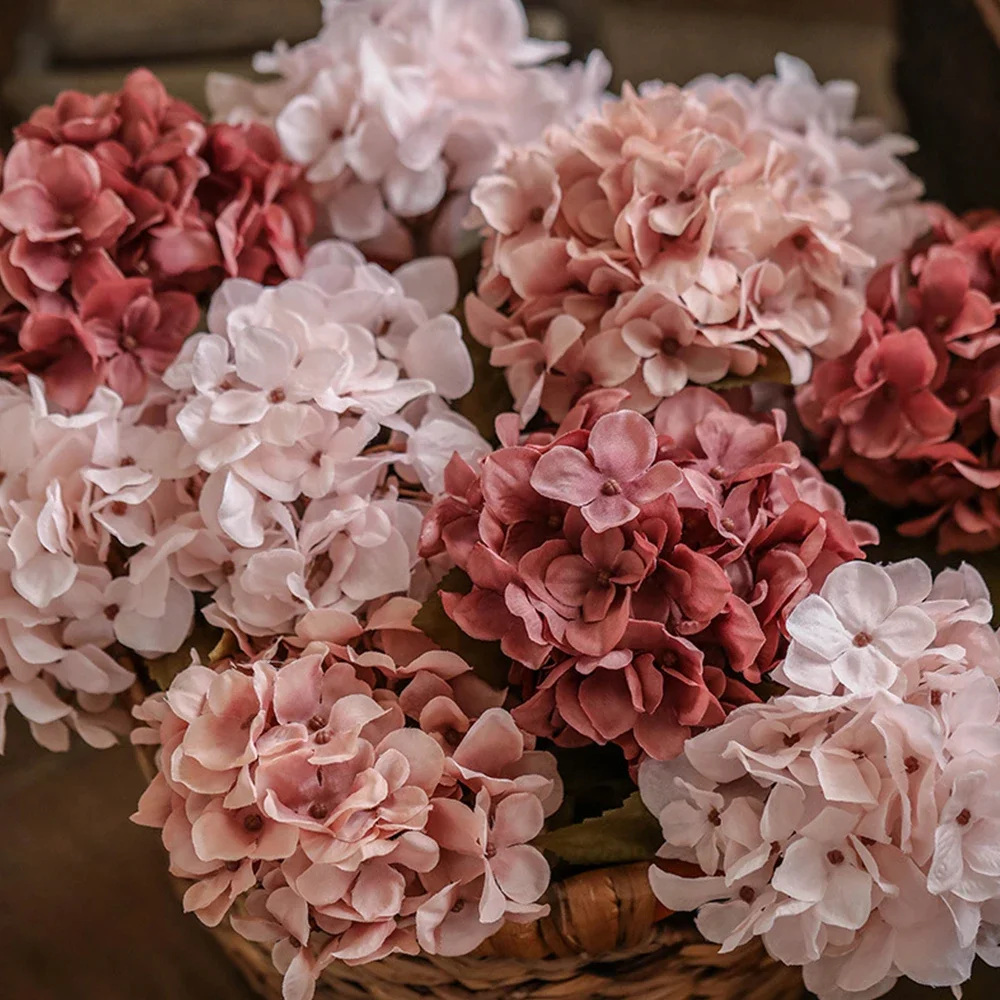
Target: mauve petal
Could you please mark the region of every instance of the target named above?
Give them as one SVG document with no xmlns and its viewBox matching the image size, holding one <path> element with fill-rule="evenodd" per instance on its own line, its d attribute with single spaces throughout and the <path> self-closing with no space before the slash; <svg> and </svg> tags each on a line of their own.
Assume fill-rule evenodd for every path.
<svg viewBox="0 0 1000 1000">
<path fill-rule="evenodd" d="M 67 258 L 50 244 L 30 242 L 22 232 L 14 239 L 10 249 L 10 260 L 13 265 L 24 270 L 33 284 L 44 291 L 57 292 L 71 275 L 72 268 Z"/>
<path fill-rule="evenodd" d="M 594 727 L 604 740 L 610 742 L 634 728 L 637 714 L 633 705 L 625 678 L 621 671 L 598 670 L 581 681 L 578 695 L 581 706 Z"/>
<path fill-rule="evenodd" d="M 682 912 L 692 911 L 711 901 L 726 899 L 732 895 L 732 889 L 726 885 L 726 879 L 722 876 L 714 876 L 703 878 L 692 878 L 667 872 L 654 865 L 649 870 L 649 880 L 654 893 L 661 903 L 671 911 Z"/>
<path fill-rule="evenodd" d="M 613 494 L 611 495 L 601 495 L 583 507 L 582 513 L 589 526 L 597 533 L 602 533 L 629 523 L 640 513 L 640 509 L 623 494 Z"/>
<path fill-rule="evenodd" d="M 826 924 L 851 930 L 857 930 L 864 926 L 871 914 L 872 902 L 872 879 L 868 873 L 849 864 L 845 863 L 835 867 L 831 873 L 822 899 L 817 906 L 817 914 Z"/>
<path fill-rule="evenodd" d="M 818 903 L 823 899 L 827 884 L 825 853 L 825 846 L 806 838 L 800 838 L 786 848 L 781 866 L 776 871 L 772 879 L 773 888 L 795 899 L 805 902 Z"/>
<path fill-rule="evenodd" d="M 477 720 L 456 749 L 452 758 L 460 767 L 486 774 L 495 774 L 506 765 L 520 759 L 524 749 L 524 738 L 509 714 L 501 709 L 491 709 Z"/>
<path fill-rule="evenodd" d="M 618 561 L 624 550 L 625 544 L 625 537 L 623 531 L 616 529 L 611 529 L 601 533 L 591 530 L 585 530 L 581 538 L 581 551 L 584 557 L 593 567 L 609 571 L 616 568 Z"/>
<path fill-rule="evenodd" d="M 850 647 L 832 662 L 833 673 L 848 691 L 859 694 L 873 694 L 879 691 L 889 689 L 894 683 L 899 673 L 899 668 L 873 645 L 862 648 Z"/>
<path fill-rule="evenodd" d="M 63 145 L 54 149 L 51 154 L 40 162 L 38 169 L 38 179 L 48 190 L 54 203 L 64 212 L 71 212 L 89 203 L 99 194 L 101 179 L 100 167 L 94 157 L 80 148 L 70 145 Z"/>
<path fill-rule="evenodd" d="M 657 442 L 656 435 L 648 419 L 633 411 L 621 411 L 603 416 L 595 425 L 590 436 L 588 446 L 598 470 L 608 478 L 613 479 L 623 486 L 645 473 L 653 463 L 656 454 Z"/>
<path fill-rule="evenodd" d="M 886 650 L 890 656 L 901 661 L 907 660 L 920 654 L 934 641 L 937 629 L 933 621 L 920 609 L 912 607 L 904 607 L 896 610 L 880 624 L 874 634 L 876 644 Z"/>
<path fill-rule="evenodd" d="M 60 213 L 52 201 L 46 188 L 37 181 L 25 180 L 9 187 L 0 194 L 0 225 L 14 233 L 25 232 L 29 239 L 36 241 L 57 237 L 67 229 L 60 219 Z"/>
<path fill-rule="evenodd" d="M 110 248 L 134 220 L 122 201 L 113 191 L 104 190 L 77 215 L 77 221 L 83 238 L 89 243 Z"/>
<path fill-rule="evenodd" d="M 204 812 L 192 825 L 192 839 L 197 857 L 203 861 L 240 861 L 248 856 L 256 840 L 256 835 L 247 831 L 237 817 L 232 814 L 220 810 Z"/>
<path fill-rule="evenodd" d="M 558 444 L 539 458 L 531 475 L 531 485 L 540 495 L 582 507 L 601 495 L 601 489 L 608 477 L 599 472 L 581 451 Z"/>
<path fill-rule="evenodd" d="M 501 800 L 495 808 L 491 837 L 492 845 L 500 850 L 532 841 L 541 833 L 545 819 L 542 804 L 536 796 L 526 793 L 514 793 Z"/>
<path fill-rule="evenodd" d="M 296 348 L 293 340 L 275 331 L 259 327 L 248 327 L 232 334 L 237 372 L 240 378 L 262 389 L 270 389 L 281 384 L 290 375 L 295 358 Z"/>
<path fill-rule="evenodd" d="M 670 397 L 681 391 L 688 382 L 688 369 L 686 364 L 678 358 L 667 356 L 663 354 L 657 354 L 643 363 L 643 377 L 648 388 L 655 396 Z"/>
<path fill-rule="evenodd" d="M 683 476 L 679 468 L 672 462 L 664 462 L 656 463 L 643 475 L 624 486 L 624 494 L 633 502 L 640 505 L 652 502 L 668 492 L 683 480 Z"/>
<path fill-rule="evenodd" d="M 538 850 L 527 845 L 518 845 L 501 850 L 491 862 L 492 871 L 505 896 L 517 903 L 524 905 L 536 902 L 547 890 L 551 875 L 549 864 Z"/>
<path fill-rule="evenodd" d="M 943 440 L 949 437 L 955 425 L 956 416 L 954 412 L 931 391 L 923 391 L 904 398 L 901 403 L 904 412 L 917 431 L 926 438 Z"/>
<path fill-rule="evenodd" d="M 122 397 L 123 402 L 127 405 L 139 404 L 145 397 L 148 380 L 147 374 L 136 356 L 131 354 L 120 354 L 106 361 L 104 368 L 105 383 Z"/>
<path fill-rule="evenodd" d="M 570 608 L 582 605 L 585 597 L 595 581 L 594 567 L 585 559 L 576 555 L 567 555 L 558 557 L 551 562 L 545 572 L 544 585 L 556 599 Z"/>
</svg>

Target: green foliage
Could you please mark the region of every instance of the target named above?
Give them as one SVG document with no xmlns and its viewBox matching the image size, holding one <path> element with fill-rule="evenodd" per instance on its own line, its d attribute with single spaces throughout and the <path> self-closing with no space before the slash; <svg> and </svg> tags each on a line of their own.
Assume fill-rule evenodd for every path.
<svg viewBox="0 0 1000 1000">
<path fill-rule="evenodd" d="M 659 822 L 645 807 L 637 790 L 628 797 L 622 805 L 579 823 L 545 833 L 534 841 L 534 846 L 551 853 L 573 865 L 586 866 L 620 864 L 652 859 L 664 841 Z"/>
<path fill-rule="evenodd" d="M 772 350 L 762 352 L 765 359 L 764 363 L 748 376 L 731 375 L 712 385 L 711 389 L 720 390 L 735 389 L 756 383 L 767 382 L 785 385 L 792 385 L 791 374 L 786 361 L 779 352 Z"/>
</svg>

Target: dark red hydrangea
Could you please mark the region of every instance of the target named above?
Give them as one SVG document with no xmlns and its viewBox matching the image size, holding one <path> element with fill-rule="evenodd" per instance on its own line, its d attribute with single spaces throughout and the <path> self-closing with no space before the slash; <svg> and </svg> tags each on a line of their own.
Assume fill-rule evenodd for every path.
<svg viewBox="0 0 1000 1000">
<path fill-rule="evenodd" d="M 870 282 L 864 332 L 856 347 L 843 358 L 818 364 L 810 383 L 801 389 L 796 400 L 804 424 L 820 440 L 826 468 L 839 468 L 881 500 L 894 506 L 924 508 L 900 527 L 903 534 L 920 535 L 937 531 L 940 551 L 984 551 L 1000 545 L 1000 329 L 1000 218 L 982 213 L 960 220 L 939 210 L 932 230 L 900 261 L 879 271 Z"/>
<path fill-rule="evenodd" d="M 472 468 L 456 456 L 447 469 L 446 490 L 426 518 L 420 546 L 425 557 L 446 553 L 472 580 L 469 593 L 442 595 L 447 612 L 470 636 L 499 643 L 513 662 L 511 681 L 523 700 L 514 713 L 525 730 L 566 745 L 618 743 L 630 760 L 674 757 L 693 730 L 720 723 L 734 706 L 757 698 L 751 689 L 783 654 L 784 620 L 798 601 L 844 561 L 863 557 L 861 546 L 877 540 L 873 527 L 846 521 L 842 497 L 784 436 L 783 414 L 761 419 L 734 412 L 722 397 L 707 389 L 689 388 L 660 404 L 654 423 L 631 411 L 619 410 L 625 393 L 607 389 L 586 395 L 556 431 L 518 438 L 516 418 L 499 423 L 504 446 Z"/>
<path fill-rule="evenodd" d="M 128 76 L 121 91 L 94 97 L 67 91 L 15 130 L 16 141 L 5 163 L 0 188 L 0 370 L 16 377 L 31 373 L 41 375 L 54 401 L 67 407 L 101 382 L 128 396 L 163 368 L 161 347 L 169 340 L 176 348 L 197 322 L 195 295 L 212 291 L 229 275 L 274 283 L 299 273 L 306 241 L 315 221 L 301 169 L 281 159 L 276 138 L 263 126 L 209 128 L 195 108 L 171 97 L 153 73 L 139 69 Z M 169 320 L 170 336 L 160 337 L 155 353 L 131 351 L 135 336 L 124 331 L 117 349 L 96 351 L 84 332 L 80 311 L 93 288 L 136 278 L 150 283 L 144 293 Z M 125 354 L 137 358 L 140 372 L 116 359 Z M 181 317 L 190 325 L 178 336 L 176 323 Z M 189 303 L 180 306 L 177 295 L 185 295 Z"/>
</svg>

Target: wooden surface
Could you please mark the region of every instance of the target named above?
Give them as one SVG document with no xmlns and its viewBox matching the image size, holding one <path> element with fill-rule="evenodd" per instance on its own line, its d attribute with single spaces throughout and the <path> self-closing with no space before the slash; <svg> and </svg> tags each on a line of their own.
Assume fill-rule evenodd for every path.
<svg viewBox="0 0 1000 1000">
<path fill-rule="evenodd" d="M 183 915 L 167 879 L 165 860 L 156 831 L 136 827 L 127 820 L 143 785 L 128 747 L 100 753 L 77 745 L 68 755 L 53 755 L 35 748 L 18 720 L 14 719 L 7 755 L 0 762 L 0 1000 L 251 1000 L 250 992 L 195 918 Z M 991 970 L 981 970 L 965 993 L 966 1000 L 996 1000 L 1000 979 Z M 890 1000 L 948 1000 L 950 993 L 900 987 Z"/>
</svg>

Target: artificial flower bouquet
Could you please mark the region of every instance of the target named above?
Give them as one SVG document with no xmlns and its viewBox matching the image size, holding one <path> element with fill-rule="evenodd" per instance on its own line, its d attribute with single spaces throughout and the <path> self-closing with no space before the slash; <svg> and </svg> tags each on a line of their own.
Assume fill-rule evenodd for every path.
<svg viewBox="0 0 1000 1000">
<path fill-rule="evenodd" d="M 273 961 L 284 1000 L 306 1000 L 336 981 L 464 998 L 501 980 L 527 998 L 553 980 L 597 996 L 610 968 L 620 997 L 782 995 L 806 985 L 826 1000 L 878 997 L 902 977 L 957 989 L 978 957 L 1000 965 L 1000 656 L 988 586 L 970 564 L 933 574 L 912 540 L 902 561 L 877 565 L 878 529 L 850 516 L 843 493 L 820 469 L 840 470 L 878 500 L 918 509 L 903 534 L 936 534 L 941 551 L 985 552 L 1000 543 L 1000 222 L 986 212 L 963 220 L 921 201 L 922 186 L 900 161 L 912 143 L 854 115 L 855 87 L 818 83 L 802 62 L 780 56 L 775 76 L 644 84 L 611 97 L 604 57 L 562 66 L 563 46 L 530 39 L 518 0 L 328 0 L 319 37 L 257 57 L 269 80 L 209 79 L 210 123 L 140 69 L 114 94 L 64 93 L 17 128 L 0 187 L 0 717 L 13 706 L 46 748 L 65 750 L 73 734 L 100 748 L 128 733 L 154 775 L 133 819 L 160 830 L 188 912 Z M 470 251 L 482 259 L 474 289 L 461 286 Z"/>
</svg>

